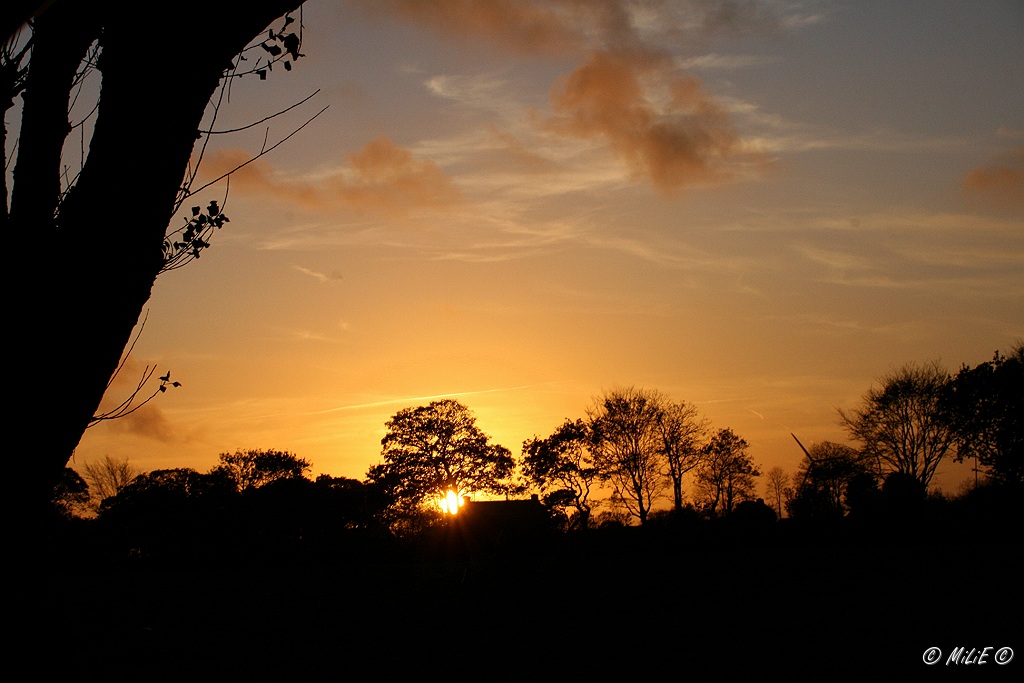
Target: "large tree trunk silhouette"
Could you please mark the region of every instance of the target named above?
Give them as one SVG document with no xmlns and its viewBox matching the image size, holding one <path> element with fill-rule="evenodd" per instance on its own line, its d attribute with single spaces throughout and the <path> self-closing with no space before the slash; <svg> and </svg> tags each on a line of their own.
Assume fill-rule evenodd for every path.
<svg viewBox="0 0 1024 683">
<path fill-rule="evenodd" d="M 26 422 L 14 426 L 20 452 L 13 454 L 10 486 L 30 509 L 44 504 L 96 410 L 163 265 L 162 245 L 178 191 L 182 183 L 203 115 L 231 59 L 274 20 L 302 4 L 297 0 L 234 0 L 211 3 L 171 2 L 145 7 L 121 2 L 74 3 L 58 0 L 38 19 L 29 69 L 9 213 L 5 209 L 2 230 L 21 269 L 9 286 L 12 308 L 8 329 L 17 346 L 8 365 L 15 367 L 15 396 L 24 407 Z M 69 129 L 67 110 L 71 78 L 93 40 L 99 40 L 101 88 L 94 130 L 79 178 L 65 198 L 60 199 L 61 150 Z"/>
</svg>

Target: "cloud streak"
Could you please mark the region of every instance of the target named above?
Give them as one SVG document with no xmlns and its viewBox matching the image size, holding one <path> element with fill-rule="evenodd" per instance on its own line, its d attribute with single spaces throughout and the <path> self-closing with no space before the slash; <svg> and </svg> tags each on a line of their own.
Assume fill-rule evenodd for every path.
<svg viewBox="0 0 1024 683">
<path fill-rule="evenodd" d="M 411 405 L 448 398 L 472 396 L 508 392 L 520 391 L 539 387 L 566 384 L 568 380 L 546 382 L 539 384 L 531 384 L 487 389 L 445 393 L 432 395 L 384 399 L 376 401 L 330 408 L 310 412 L 305 414 L 315 415 L 348 411 L 353 411 L 399 404 Z"/>
</svg>

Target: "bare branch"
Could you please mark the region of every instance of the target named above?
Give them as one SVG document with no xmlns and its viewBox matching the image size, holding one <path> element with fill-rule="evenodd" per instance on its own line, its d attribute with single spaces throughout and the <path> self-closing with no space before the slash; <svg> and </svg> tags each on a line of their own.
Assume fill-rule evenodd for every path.
<svg viewBox="0 0 1024 683">
<path fill-rule="evenodd" d="M 160 393 L 165 392 L 168 386 L 176 387 L 181 386 L 179 382 L 171 381 L 169 372 L 160 378 L 160 383 L 149 396 L 140 402 L 136 402 L 143 389 L 156 372 L 157 365 L 151 366 L 147 364 L 143 371 L 140 379 L 132 393 L 113 409 L 93 416 L 85 428 L 90 428 L 101 422 L 125 417 L 135 412 L 155 398 Z M 147 311 L 136 333 L 122 357 L 117 368 L 108 381 L 107 386 L 108 390 L 122 371 L 138 340 L 148 319 L 148 311 Z"/>
<path fill-rule="evenodd" d="M 313 93 L 288 107 L 254 122 L 238 128 L 217 131 L 211 130 L 202 130 L 198 132 L 210 135 L 216 135 L 234 133 L 250 129 L 300 106 L 314 97 L 321 91 L 318 89 Z"/>
<path fill-rule="evenodd" d="M 213 185 L 269 153 L 298 133 L 330 107 L 326 106 L 311 117 L 304 123 L 289 134 L 270 147 L 263 149 L 256 155 L 227 172 L 208 182 L 196 190 L 193 191 L 189 194 L 195 194 Z"/>
</svg>

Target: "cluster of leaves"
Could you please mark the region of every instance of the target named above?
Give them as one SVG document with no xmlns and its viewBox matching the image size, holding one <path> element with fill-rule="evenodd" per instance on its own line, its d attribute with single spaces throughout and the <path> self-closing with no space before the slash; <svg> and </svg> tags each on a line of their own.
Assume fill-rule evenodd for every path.
<svg viewBox="0 0 1024 683">
<path fill-rule="evenodd" d="M 200 252 L 210 246 L 208 239 L 215 229 L 219 229 L 230 220 L 222 211 L 216 200 L 212 200 L 204 211 L 201 206 L 192 206 L 191 217 L 187 218 L 184 226 L 163 241 L 163 272 L 181 267 L 193 259 L 199 258 Z"/>
<path fill-rule="evenodd" d="M 216 201 L 211 201 L 205 210 L 200 206 L 193 206 L 184 226 L 166 236 L 163 243 L 163 272 L 176 269 L 199 257 L 202 250 L 210 246 L 208 239 L 214 230 L 220 228 L 229 220 Z M 260 49 L 268 55 L 266 61 L 262 56 L 256 59 L 255 65 L 248 69 L 240 70 L 237 64 L 232 64 L 226 74 L 228 84 L 232 78 L 255 73 L 262 80 L 266 80 L 268 71 L 272 69 L 275 62 L 282 62 L 286 71 L 291 71 L 293 62 L 304 55 L 299 51 L 302 42 L 300 21 L 298 31 L 289 31 L 288 27 L 295 23 L 294 18 L 286 14 L 283 19 L 283 24 L 278 30 L 268 29 L 267 38 L 238 55 L 239 62 L 248 61 L 245 52 L 252 49 Z M 195 175 L 194 169 L 179 190 L 175 206 L 177 210 L 187 198 L 212 184 L 208 183 L 197 190 L 193 190 L 192 185 Z M 197 138 L 216 132 L 232 132 L 234 131 L 199 131 Z M 197 158 L 201 161 L 206 147 L 204 142 Z M 225 84 L 221 92 L 221 99 L 228 92 L 229 86 Z M 264 148 L 256 158 L 270 151 L 275 145 L 269 149 Z M 220 105 L 219 101 L 214 108 L 214 121 Z M 223 177 L 212 182 L 222 181 Z"/>
<path fill-rule="evenodd" d="M 260 42 L 259 47 L 269 55 L 268 61 L 263 66 L 258 59 L 256 65 L 248 72 L 257 74 L 261 80 L 266 80 L 268 71 L 271 71 L 275 62 L 281 62 L 286 71 L 290 71 L 293 62 L 304 56 L 299 50 L 301 45 L 301 21 L 300 25 L 300 33 L 288 32 L 287 28 L 295 21 L 291 16 L 285 14 L 283 26 L 277 31 L 269 28 L 267 40 Z M 248 60 L 243 54 L 238 56 L 242 62 Z"/>
</svg>

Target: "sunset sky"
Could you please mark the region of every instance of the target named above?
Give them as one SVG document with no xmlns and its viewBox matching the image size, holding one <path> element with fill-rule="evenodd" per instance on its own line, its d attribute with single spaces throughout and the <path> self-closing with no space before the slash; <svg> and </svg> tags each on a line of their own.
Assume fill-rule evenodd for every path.
<svg viewBox="0 0 1024 683">
<path fill-rule="evenodd" d="M 595 393 L 628 385 L 653 388 L 696 405 L 715 427 L 729 427 L 748 441 L 755 462 L 794 471 L 802 455 L 794 442 L 846 441 L 836 409 L 853 408 L 875 380 L 907 361 L 978 364 L 1024 339 L 1024 4 L 1018 0 L 864 2 L 848 0 L 482 1 L 308 1 L 303 10 L 304 54 L 291 71 L 237 80 L 213 128 L 225 131 L 260 119 L 321 90 L 309 103 L 245 132 L 215 136 L 201 168 L 210 179 L 289 133 L 324 106 L 330 108 L 288 142 L 233 176 L 225 208 L 231 220 L 198 261 L 158 279 L 141 339 L 109 400 L 123 398 L 148 362 L 183 383 L 131 417 L 89 429 L 74 458 L 75 467 L 110 454 L 143 470 L 187 466 L 206 471 L 222 452 L 253 448 L 290 450 L 313 463 L 312 473 L 361 478 L 379 458 L 385 422 L 400 409 L 452 396 L 473 410 L 482 429 L 517 455 L 525 438 L 549 435 L 565 418 L 583 417 Z M 949 463 L 934 482 L 951 493 L 970 473 Z M 193 202 L 223 201 L 223 183 Z"/>
</svg>

